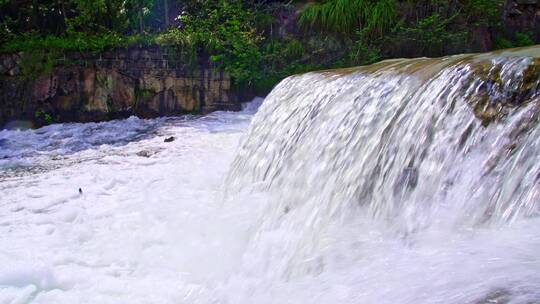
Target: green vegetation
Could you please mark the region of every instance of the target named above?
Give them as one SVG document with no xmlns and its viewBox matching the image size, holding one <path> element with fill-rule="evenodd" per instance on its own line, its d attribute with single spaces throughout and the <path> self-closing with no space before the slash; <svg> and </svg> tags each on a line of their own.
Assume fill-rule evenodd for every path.
<svg viewBox="0 0 540 304">
<path fill-rule="evenodd" d="M 152 100 L 150 99 L 156 95 L 156 92 L 152 90 L 148 89 L 144 89 L 136 88 L 135 91 L 135 98 L 136 102 L 142 101 L 146 101 L 145 102 Z"/>
<path fill-rule="evenodd" d="M 117 33 L 111 32 L 89 34 L 82 32 L 76 32 L 63 36 L 50 35 L 42 36 L 33 32 L 19 34 L 3 44 L 1 50 L 3 52 L 32 51 L 36 50 L 77 51 L 83 52 L 86 51 L 99 52 L 116 47 L 125 47 L 133 45 L 150 45 L 155 43 L 153 35 L 141 34 L 136 34 L 128 36 L 123 36 Z"/>
<path fill-rule="evenodd" d="M 204 53 L 210 56 L 211 60 L 222 64 L 226 72 L 230 73 L 239 84 L 257 80 L 256 67 L 260 66 L 262 54 L 258 42 L 264 39 L 257 30 L 257 14 L 243 5 L 242 1 L 231 0 L 233 1 L 207 1 L 206 4 L 180 15 L 179 19 L 183 25 L 182 29 L 173 29 L 158 36 L 156 40 L 158 44 L 168 47 L 172 47 L 185 54 L 185 58 L 193 58 Z"/>
<path fill-rule="evenodd" d="M 24 52 L 22 55 L 20 68 L 21 70 L 21 77 L 24 79 L 35 79 L 41 75 L 50 73 L 53 69 L 55 56 L 54 52 L 47 52 L 39 48 L 34 49 L 36 50 Z"/>
<path fill-rule="evenodd" d="M 42 125 L 47 125 L 60 121 L 60 117 L 58 116 L 57 115 L 56 119 L 49 113 L 48 113 L 45 111 L 41 110 L 37 110 L 34 114 L 35 121 Z"/>
<path fill-rule="evenodd" d="M 501 49 L 517 47 L 522 47 L 534 45 L 535 43 L 531 37 L 533 35 L 520 32 L 516 32 L 514 37 L 510 40 L 503 37 L 498 36 L 494 38 L 493 48 L 496 49 Z"/>
<path fill-rule="evenodd" d="M 530 37 L 533 35 L 527 33 L 517 32 L 514 37 L 514 39 L 510 40 L 499 36 L 495 37 L 493 44 L 493 48 L 497 50 L 500 49 L 505 49 L 509 48 L 518 47 L 529 46 L 534 45 L 534 40 Z"/>
<path fill-rule="evenodd" d="M 458 16 L 458 14 L 448 15 L 443 15 L 436 11 L 425 17 L 421 18 L 417 22 L 413 23 L 400 22 L 393 30 L 390 38 L 393 42 L 401 47 L 414 46 L 421 54 L 429 56 L 441 56 L 447 52 L 445 50 L 453 46 L 457 48 L 462 48 L 466 43 L 469 34 L 466 29 L 452 27 L 454 21 Z"/>
<path fill-rule="evenodd" d="M 502 9 L 503 0 L 326 0 L 318 1 L 206 0 L 82 0 L 60 1 L 56 0 L 30 1 L 0 0 L 0 52 L 24 52 L 27 57 L 23 73 L 26 77 L 34 77 L 51 69 L 55 58 L 63 55 L 64 51 L 79 52 L 101 52 L 111 48 L 158 44 L 176 54 L 196 69 L 201 60 L 207 58 L 219 65 L 233 77 L 236 86 L 253 88 L 260 91 L 267 91 L 279 80 L 291 74 L 318 69 L 368 64 L 385 58 L 402 57 L 435 56 L 472 51 L 479 32 L 492 37 L 486 37 L 494 49 L 534 44 L 532 35 L 519 32 L 509 36 L 501 31 Z M 277 16 L 284 13 L 295 18 L 293 29 L 284 30 Z"/>
<path fill-rule="evenodd" d="M 326 31 L 330 31 L 339 34 L 350 34 L 361 28 L 380 35 L 391 26 L 396 18 L 396 4 L 394 0 L 331 0 L 320 3 L 312 3 L 305 8 L 299 18 L 299 24 L 305 28 Z"/>
</svg>

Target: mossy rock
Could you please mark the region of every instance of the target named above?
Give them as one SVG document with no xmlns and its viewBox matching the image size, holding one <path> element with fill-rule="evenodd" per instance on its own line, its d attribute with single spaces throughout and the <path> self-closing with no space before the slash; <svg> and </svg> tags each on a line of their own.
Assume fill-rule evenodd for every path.
<svg viewBox="0 0 540 304">
<path fill-rule="evenodd" d="M 528 66 L 522 71 L 521 75 L 516 74 L 517 77 L 509 79 L 503 79 L 504 75 L 503 67 L 500 65 L 494 65 L 490 62 L 483 62 L 476 64 L 472 64 L 473 74 L 471 81 L 471 85 L 476 81 L 482 81 L 472 96 L 468 96 L 467 100 L 475 115 L 481 120 L 483 125 L 486 126 L 495 121 L 502 119 L 510 113 L 513 109 L 521 107 L 528 104 L 540 96 L 540 58 L 533 58 Z"/>
</svg>

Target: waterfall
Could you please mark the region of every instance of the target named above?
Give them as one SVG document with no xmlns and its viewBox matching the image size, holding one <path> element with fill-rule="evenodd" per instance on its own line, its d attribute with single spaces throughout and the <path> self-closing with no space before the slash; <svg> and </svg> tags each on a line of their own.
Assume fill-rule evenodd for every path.
<svg viewBox="0 0 540 304">
<path fill-rule="evenodd" d="M 261 204 L 255 193 L 266 193 L 267 204 L 261 214 L 249 253 L 258 264 L 246 262 L 245 269 L 257 268 L 271 278 L 291 279 L 308 275 L 319 276 L 340 262 L 332 261 L 332 257 L 342 261 L 358 253 L 349 266 L 375 253 L 370 251 L 379 238 L 411 248 L 436 240 L 437 245 L 431 247 L 443 260 L 424 260 L 434 272 L 444 276 L 450 270 L 460 272 L 458 294 L 448 288 L 437 298 L 437 288 L 426 291 L 443 303 L 490 303 L 500 298 L 517 303 L 537 303 L 540 299 L 539 225 L 536 218 L 540 211 L 540 127 L 538 123 L 540 104 L 540 46 L 483 54 L 461 55 L 435 59 L 428 58 L 388 60 L 371 66 L 309 73 L 290 77 L 282 81 L 265 100 L 255 116 L 232 165 L 227 179 L 226 194 L 229 204 L 243 197 L 244 203 Z M 468 262 L 443 258 L 470 251 L 479 253 Z M 398 299 L 396 303 L 440 303 L 418 296 Z M 481 266 L 473 264 L 501 258 L 506 260 Z M 261 256 L 268 262 L 261 267 Z M 496 280 L 507 275 L 507 280 Z M 397 250 L 390 246 L 384 250 Z M 339 247 L 346 242 L 346 249 Z"/>
<path fill-rule="evenodd" d="M 134 118 L 97 123 L 55 124 L 35 130 L 0 130 L 0 303 L 51 303 L 332 304 L 540 304 L 540 46 L 475 55 L 462 55 L 436 59 L 404 59 L 384 61 L 370 66 L 297 75 L 283 80 L 264 101 L 256 100 L 239 112 L 215 112 L 202 117 L 171 117 L 148 120 Z"/>
</svg>

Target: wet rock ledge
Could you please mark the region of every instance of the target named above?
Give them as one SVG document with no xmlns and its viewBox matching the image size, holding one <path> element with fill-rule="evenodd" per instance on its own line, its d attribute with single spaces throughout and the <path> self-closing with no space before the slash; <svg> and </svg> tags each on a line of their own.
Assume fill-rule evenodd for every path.
<svg viewBox="0 0 540 304">
<path fill-rule="evenodd" d="M 54 122 L 65 122 L 74 121 L 81 122 L 98 121 L 126 117 L 133 115 L 146 118 L 189 113 L 206 113 L 218 110 L 238 110 L 240 106 L 239 96 L 231 86 L 231 78 L 206 58 L 199 58 L 197 63 L 188 64 L 173 52 L 156 47 L 120 49 L 98 54 L 67 53 L 51 62 L 47 54 L 0 54 L 0 129 L 15 120 L 31 121 L 36 126 Z"/>
</svg>

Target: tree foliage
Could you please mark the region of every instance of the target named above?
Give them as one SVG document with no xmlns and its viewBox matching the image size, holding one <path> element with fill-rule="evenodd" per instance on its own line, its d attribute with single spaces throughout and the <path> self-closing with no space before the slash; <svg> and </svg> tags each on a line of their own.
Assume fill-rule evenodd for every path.
<svg viewBox="0 0 540 304">
<path fill-rule="evenodd" d="M 0 0 L 0 51 L 27 51 L 35 53 L 29 62 L 37 61 L 50 62 L 51 56 L 66 50 L 99 52 L 109 48 L 156 43 L 175 52 L 190 63 L 193 68 L 210 60 L 219 65 L 234 78 L 236 85 L 254 87 L 268 90 L 274 83 L 291 74 L 317 69 L 367 64 L 389 57 L 437 56 L 469 51 L 474 30 L 480 28 L 494 37 L 494 48 L 528 45 L 534 42 L 529 33 L 517 33 L 513 36 L 498 35 L 502 17 L 501 8 L 504 0 L 330 0 L 308 1 L 248 0 L 29 0 Z M 279 18 L 281 11 L 300 12 L 295 23 L 300 27 L 283 31 Z"/>
<path fill-rule="evenodd" d="M 113 32 L 119 34 L 137 33 L 161 31 L 171 24 L 171 15 L 170 11 L 178 7 L 175 0 L 0 0 L 0 25 L 4 30 L 4 36 L 11 36 L 30 32 L 34 32 L 40 35 L 67 35 L 74 32 L 84 32 L 90 34 L 108 32 Z"/>
<path fill-rule="evenodd" d="M 261 64 L 262 57 L 260 48 L 260 43 L 263 39 L 261 32 L 256 28 L 257 13 L 245 5 L 243 1 L 235 0 L 224 1 L 220 0 L 211 0 L 201 5 L 195 4 L 177 17 L 183 26 L 179 29 L 173 29 L 160 35 L 156 40 L 160 45 L 174 47 L 187 56 L 188 58 L 195 54 L 208 54 L 213 61 L 221 63 L 227 72 L 231 74 L 238 83 L 250 83 L 257 80 L 258 76 L 257 69 Z"/>
</svg>

